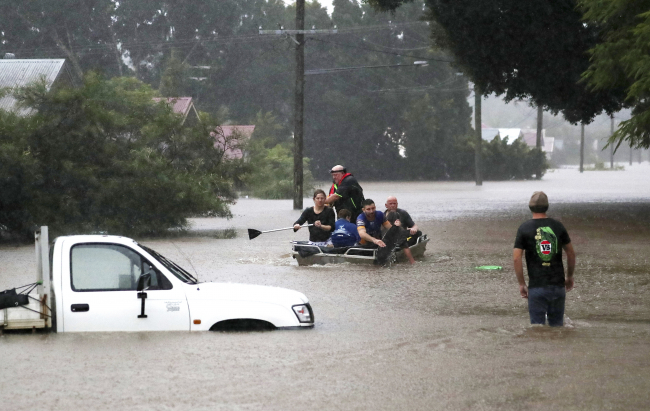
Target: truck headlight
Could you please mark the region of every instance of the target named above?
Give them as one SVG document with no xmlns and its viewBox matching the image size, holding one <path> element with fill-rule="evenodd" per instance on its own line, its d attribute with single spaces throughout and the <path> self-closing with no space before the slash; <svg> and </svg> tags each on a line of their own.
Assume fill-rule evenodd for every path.
<svg viewBox="0 0 650 411">
<path fill-rule="evenodd" d="M 291 306 L 298 319 L 300 323 L 314 323 L 314 318 L 312 310 L 310 304 L 304 304 L 300 305 Z"/>
</svg>

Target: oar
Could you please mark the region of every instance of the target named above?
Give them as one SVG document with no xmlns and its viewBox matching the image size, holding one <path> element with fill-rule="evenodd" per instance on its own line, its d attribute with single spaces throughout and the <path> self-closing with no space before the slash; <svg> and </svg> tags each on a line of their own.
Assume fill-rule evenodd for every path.
<svg viewBox="0 0 650 411">
<path fill-rule="evenodd" d="M 249 239 L 251 240 L 259 236 L 260 234 L 265 233 L 266 233 L 285 230 L 294 229 L 294 232 L 297 231 L 293 226 L 289 227 L 276 229 L 264 231 L 261 231 L 253 229 L 248 229 Z M 312 224 L 308 224 L 303 226 L 304 227 L 309 227 L 314 225 Z"/>
</svg>

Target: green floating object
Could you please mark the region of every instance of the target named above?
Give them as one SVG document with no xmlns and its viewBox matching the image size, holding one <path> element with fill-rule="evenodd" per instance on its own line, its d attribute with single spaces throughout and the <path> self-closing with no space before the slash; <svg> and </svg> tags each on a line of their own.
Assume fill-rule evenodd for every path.
<svg viewBox="0 0 650 411">
<path fill-rule="evenodd" d="M 476 269 L 483 270 L 501 270 L 502 268 L 501 266 L 491 265 L 484 265 L 486 266 L 481 266 L 475 267 Z"/>
</svg>

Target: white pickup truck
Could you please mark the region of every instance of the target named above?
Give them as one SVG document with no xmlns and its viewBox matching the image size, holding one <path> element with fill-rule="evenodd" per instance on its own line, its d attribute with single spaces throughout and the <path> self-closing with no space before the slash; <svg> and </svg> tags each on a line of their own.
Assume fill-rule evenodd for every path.
<svg viewBox="0 0 650 411">
<path fill-rule="evenodd" d="M 275 287 L 228 283 L 200 283 L 186 270 L 149 248 L 125 237 L 102 235 L 76 235 L 56 238 L 50 252 L 46 226 L 36 233 L 36 252 L 38 263 L 36 295 L 25 296 L 10 289 L 0 295 L 0 330 L 49 328 L 57 332 L 176 331 L 301 329 L 314 327 L 314 316 L 308 300 L 301 292 Z"/>
</svg>

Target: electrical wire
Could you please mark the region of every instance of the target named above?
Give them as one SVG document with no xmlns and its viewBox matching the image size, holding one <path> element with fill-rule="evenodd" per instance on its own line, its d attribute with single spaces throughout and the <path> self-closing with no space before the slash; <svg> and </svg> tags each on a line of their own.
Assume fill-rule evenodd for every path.
<svg viewBox="0 0 650 411">
<path fill-rule="evenodd" d="M 341 47 L 353 48 L 385 54 L 394 55 L 402 57 L 407 57 L 421 60 L 442 62 L 453 63 L 455 60 L 437 58 L 418 56 L 409 55 L 405 55 L 401 53 L 396 53 L 364 47 L 357 46 L 345 43 L 341 43 L 333 41 L 323 40 L 312 37 L 310 37 L 311 40 L 328 43 L 331 43 Z"/>
</svg>

